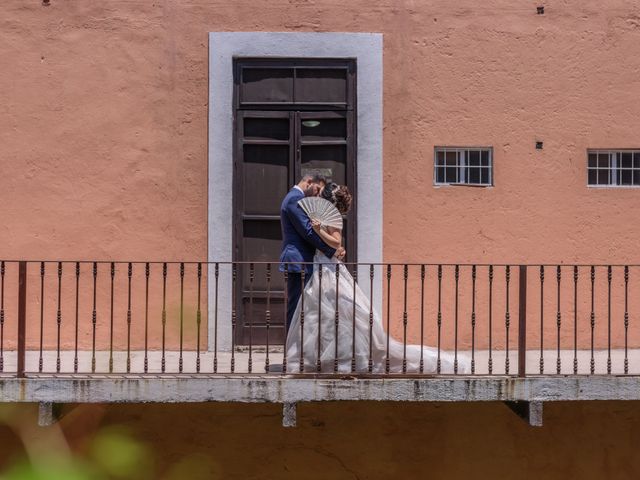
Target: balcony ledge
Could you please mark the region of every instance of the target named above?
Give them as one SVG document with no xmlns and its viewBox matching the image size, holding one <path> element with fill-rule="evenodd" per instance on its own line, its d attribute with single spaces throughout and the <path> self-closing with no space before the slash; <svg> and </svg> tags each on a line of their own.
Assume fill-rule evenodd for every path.
<svg viewBox="0 0 640 480">
<path fill-rule="evenodd" d="M 465 402 L 497 401 L 512 402 L 585 401 L 594 400 L 640 400 L 640 377 L 599 375 L 581 376 L 530 376 L 523 378 L 499 376 L 468 376 L 425 378 L 392 376 L 388 377 L 322 377 L 267 375 L 173 375 L 62 375 L 31 375 L 26 378 L 0 378 L 0 402 L 99 403 L 120 403 L 255 402 L 289 403 L 329 401 Z"/>
</svg>

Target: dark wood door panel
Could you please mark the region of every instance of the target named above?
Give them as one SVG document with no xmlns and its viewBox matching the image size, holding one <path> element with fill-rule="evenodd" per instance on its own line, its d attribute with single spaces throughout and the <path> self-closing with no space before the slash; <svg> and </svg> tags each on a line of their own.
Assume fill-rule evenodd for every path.
<svg viewBox="0 0 640 480">
<path fill-rule="evenodd" d="M 267 340 L 267 308 L 270 314 L 269 344 L 282 344 L 285 339 L 285 278 L 278 268 L 282 239 L 279 211 L 282 199 L 302 174 L 320 173 L 337 183 L 347 185 L 355 193 L 355 62 L 345 59 L 237 59 L 234 68 L 235 95 L 234 132 L 235 139 L 234 164 L 234 261 L 249 262 L 238 265 L 238 279 L 234 295 L 238 321 L 235 338 L 236 344 L 264 344 Z M 357 261 L 355 238 L 355 200 L 352 212 L 345 217 L 344 237 L 349 261 Z"/>
<path fill-rule="evenodd" d="M 277 261 L 279 257 L 282 243 L 282 235 L 279 218 L 271 220 L 244 220 L 242 252 L 244 257 L 242 261 L 253 262 L 275 262 L 270 264 L 271 270 L 271 290 L 284 291 L 284 282 L 282 276 L 278 270 L 279 265 Z M 267 265 L 262 263 L 254 263 L 253 268 L 254 279 L 252 287 L 256 290 L 267 290 Z M 250 284 L 250 265 L 244 263 L 241 267 L 242 272 L 241 276 L 243 289 L 247 291 Z"/>
<path fill-rule="evenodd" d="M 243 321 L 239 330 L 238 341 L 241 344 L 266 345 L 267 341 L 266 313 L 267 309 L 266 298 L 255 298 L 252 305 L 247 297 L 243 303 L 241 312 Z M 284 344 L 285 338 L 285 319 L 286 309 L 283 299 L 272 299 L 269 306 L 270 316 L 268 339 L 269 345 L 280 345 Z"/>
<path fill-rule="evenodd" d="M 244 144 L 243 149 L 243 199 L 244 209 L 243 214 L 265 214 L 278 215 L 281 201 L 289 190 L 289 172 L 290 154 L 288 145 L 274 145 Z"/>
</svg>

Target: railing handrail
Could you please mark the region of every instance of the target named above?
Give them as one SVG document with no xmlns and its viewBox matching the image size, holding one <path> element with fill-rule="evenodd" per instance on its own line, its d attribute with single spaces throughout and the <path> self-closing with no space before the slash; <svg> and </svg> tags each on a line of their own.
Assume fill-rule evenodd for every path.
<svg viewBox="0 0 640 480">
<path fill-rule="evenodd" d="M 45 259 L 0 259 L 0 261 L 8 263 L 48 263 L 111 264 L 130 264 L 178 265 L 182 264 L 187 265 L 217 265 L 264 265 L 268 264 L 309 265 L 321 264 L 325 262 L 283 262 L 279 260 L 268 261 L 264 260 L 244 260 L 240 261 L 228 260 L 221 261 L 211 260 L 173 260 L 169 261 L 155 260 L 99 260 Z M 455 263 L 445 262 L 441 263 L 428 261 L 423 263 L 414 261 L 408 262 L 395 261 L 389 262 L 363 262 L 340 262 L 345 265 L 362 266 L 411 266 L 474 267 L 508 267 L 518 267 L 522 266 L 531 267 L 634 267 L 640 267 L 640 263 L 562 263 L 512 262 L 508 263 L 462 262 Z"/>
</svg>

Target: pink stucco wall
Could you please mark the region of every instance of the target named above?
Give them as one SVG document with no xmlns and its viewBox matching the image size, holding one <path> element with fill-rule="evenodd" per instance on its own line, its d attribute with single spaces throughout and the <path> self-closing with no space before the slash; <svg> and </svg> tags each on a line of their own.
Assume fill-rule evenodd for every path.
<svg viewBox="0 0 640 480">
<path fill-rule="evenodd" d="M 52 0 L 50 6 L 13 0 L 4 3 L 0 34 L 4 68 L 0 74 L 0 140 L 2 144 L 2 256 L 38 258 L 203 259 L 206 251 L 207 123 L 207 31 L 371 31 L 384 33 L 384 76 L 385 258 L 389 260 L 579 262 L 637 261 L 636 238 L 640 230 L 632 211 L 640 197 L 640 189 L 591 189 L 586 187 L 586 147 L 638 147 L 640 89 L 640 34 L 638 6 L 628 2 L 548 1 L 545 16 L 535 15 L 536 3 L 496 0 L 480 5 L 473 1 L 387 2 L 335 2 L 271 1 L 258 6 L 253 2 L 89 2 Z M 432 188 L 433 145 L 486 145 L 495 147 L 495 188 Z M 534 140 L 544 140 L 544 151 L 535 151 Z"/>
</svg>

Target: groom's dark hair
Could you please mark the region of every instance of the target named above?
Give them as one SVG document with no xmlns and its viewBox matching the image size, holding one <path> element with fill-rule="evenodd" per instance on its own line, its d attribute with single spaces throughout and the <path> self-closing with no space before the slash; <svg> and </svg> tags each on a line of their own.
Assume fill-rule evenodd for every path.
<svg viewBox="0 0 640 480">
<path fill-rule="evenodd" d="M 301 180 L 303 180 L 309 178 L 314 183 L 322 183 L 327 184 L 327 180 L 326 179 L 323 175 L 315 174 L 304 174 Z"/>
</svg>

